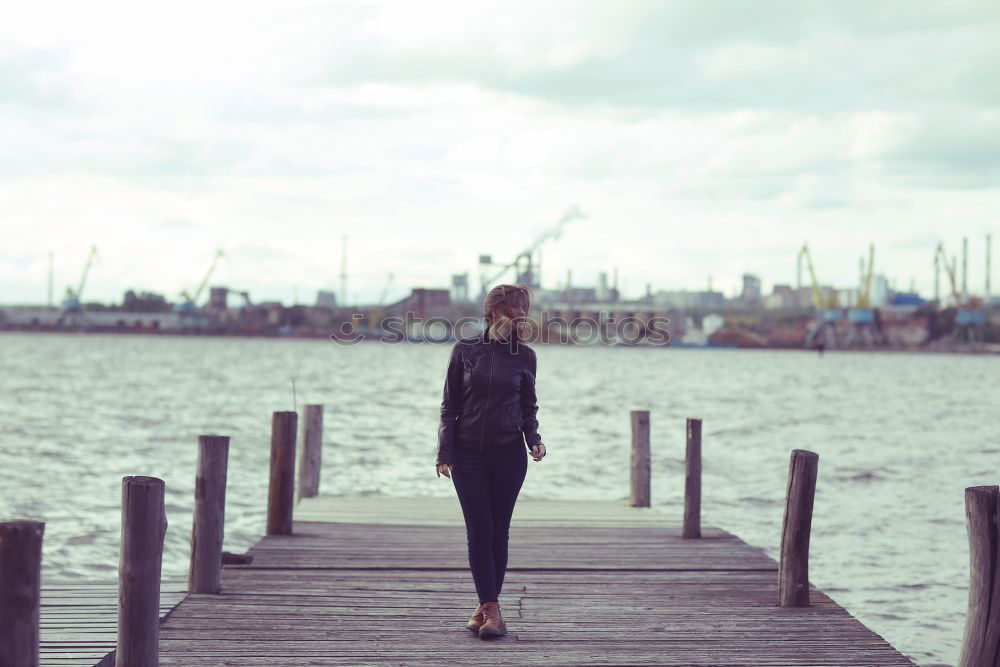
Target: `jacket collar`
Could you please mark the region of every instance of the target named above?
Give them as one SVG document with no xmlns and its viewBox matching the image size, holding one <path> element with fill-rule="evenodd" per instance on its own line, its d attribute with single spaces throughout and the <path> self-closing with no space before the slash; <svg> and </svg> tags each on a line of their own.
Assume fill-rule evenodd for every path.
<svg viewBox="0 0 1000 667">
<path fill-rule="evenodd" d="M 512 334 L 506 342 L 506 346 L 511 354 L 516 354 L 520 344 L 520 338 L 516 327 L 513 328 Z M 495 344 L 499 346 L 504 346 L 505 342 L 501 339 L 491 337 L 489 334 L 489 321 L 481 334 L 481 341 L 488 344 Z"/>
</svg>

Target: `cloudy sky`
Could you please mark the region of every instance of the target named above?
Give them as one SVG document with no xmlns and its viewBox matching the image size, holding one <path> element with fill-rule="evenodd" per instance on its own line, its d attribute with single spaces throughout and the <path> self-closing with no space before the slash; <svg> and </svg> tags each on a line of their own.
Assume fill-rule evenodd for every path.
<svg viewBox="0 0 1000 667">
<path fill-rule="evenodd" d="M 56 297 L 78 278 L 90 243 L 100 252 L 85 297 L 117 301 L 127 287 L 175 294 L 198 283 L 218 247 L 229 256 L 212 282 L 252 291 L 254 298 L 311 301 L 317 288 L 338 286 L 342 235 L 348 235 L 348 296 L 363 301 L 377 298 L 392 271 L 391 300 L 411 286 L 446 287 L 452 273 L 467 271 L 477 285 L 479 252 L 510 260 L 576 204 L 588 214 L 543 248 L 542 281 L 555 288 L 572 268 L 574 284 L 593 284 L 598 272 L 617 268 L 627 296 L 661 288 L 703 289 L 711 275 L 716 289 L 735 290 L 744 271 L 760 273 L 766 285 L 794 282 L 796 249 L 808 240 L 822 281 L 851 286 L 857 283 L 858 257 L 875 242 L 876 265 L 901 287 L 933 288 L 932 255 L 937 241 L 959 254 L 963 235 L 970 238 L 970 287 L 981 291 L 985 232 L 1000 236 L 1000 5 L 993 1 L 758 1 L 333 2 L 33 2 L 8 5 L 0 30 L 0 302 L 45 302 L 48 251 L 55 253 Z"/>
</svg>

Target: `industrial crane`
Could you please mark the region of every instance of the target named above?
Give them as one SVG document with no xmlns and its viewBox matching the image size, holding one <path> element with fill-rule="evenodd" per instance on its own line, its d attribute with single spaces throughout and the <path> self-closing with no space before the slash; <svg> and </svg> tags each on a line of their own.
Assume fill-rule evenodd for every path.
<svg viewBox="0 0 1000 667">
<path fill-rule="evenodd" d="M 951 294 L 955 307 L 961 306 L 961 297 L 958 288 L 957 281 L 953 265 L 949 261 L 944 248 L 943 242 L 938 244 L 935 253 L 935 262 L 936 266 L 943 265 L 951 287 Z"/>
<path fill-rule="evenodd" d="M 953 304 L 957 310 L 955 318 L 955 326 L 952 333 L 954 339 L 964 341 L 979 341 L 982 337 L 982 328 L 986 322 L 986 313 L 983 309 L 979 308 L 972 302 L 963 300 L 959 289 L 954 266 L 948 259 L 942 242 L 938 244 L 935 255 L 935 265 L 943 264 L 950 284 Z"/>
<path fill-rule="evenodd" d="M 804 257 L 810 274 L 813 302 L 817 315 L 817 322 L 815 330 L 808 336 L 807 342 L 814 344 L 821 342 L 830 348 L 836 345 L 836 323 L 842 320 L 843 316 L 834 290 L 828 298 L 824 299 L 822 292 L 815 270 L 809 249 L 807 244 L 803 244 L 799 252 L 799 263 Z"/>
<path fill-rule="evenodd" d="M 870 244 L 867 264 L 864 270 L 859 287 L 856 307 L 848 309 L 847 316 L 849 321 L 853 326 L 845 341 L 845 345 L 849 347 L 857 343 L 870 347 L 881 341 L 881 333 L 876 326 L 875 312 L 871 305 L 871 289 L 873 276 L 874 256 L 874 244 Z"/>
<path fill-rule="evenodd" d="M 830 316 L 836 320 L 841 319 L 838 300 L 835 290 L 828 297 L 824 299 L 822 293 L 815 271 L 810 251 L 807 244 L 804 244 L 800 250 L 800 258 L 805 258 L 810 275 L 813 301 L 814 305 L 818 311 L 825 310 L 836 310 L 836 317 Z"/>
<path fill-rule="evenodd" d="M 209 268 L 192 297 L 186 290 L 181 292 L 183 301 L 176 305 L 175 310 L 183 316 L 188 315 L 192 315 L 198 312 L 197 303 L 209 281 L 211 276 L 215 270 L 219 260 L 225 256 L 223 252 L 220 248 L 214 256 Z"/>
<path fill-rule="evenodd" d="M 586 217 L 579 207 L 575 205 L 567 209 L 557 222 L 555 226 L 545 231 L 527 248 L 517 255 L 514 261 L 504 265 L 492 275 L 486 275 L 484 271 L 495 266 L 487 255 L 482 255 L 480 259 L 481 298 L 485 297 L 490 285 L 495 283 L 512 268 L 516 270 L 515 277 L 516 282 L 525 284 L 529 286 L 536 286 L 534 255 L 543 243 L 551 239 L 558 239 L 562 232 L 562 228 L 574 219 Z"/>
<path fill-rule="evenodd" d="M 75 291 L 72 287 L 67 287 L 65 296 L 62 305 L 62 311 L 59 320 L 60 325 L 65 318 L 78 319 L 82 318 L 83 309 L 81 300 L 90 269 L 97 254 L 96 246 L 91 245 L 78 286 Z"/>
</svg>

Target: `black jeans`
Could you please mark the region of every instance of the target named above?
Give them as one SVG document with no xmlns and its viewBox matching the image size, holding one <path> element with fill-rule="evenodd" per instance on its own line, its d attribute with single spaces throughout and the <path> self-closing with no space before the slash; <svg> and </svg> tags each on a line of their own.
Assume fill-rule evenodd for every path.
<svg viewBox="0 0 1000 667">
<path fill-rule="evenodd" d="M 464 515 L 467 531 L 469 562 L 479 602 L 498 601 L 507 567 L 509 527 L 515 503 L 526 474 L 527 464 L 527 453 L 524 446 L 481 451 L 459 445 L 455 449 L 452 478 Z"/>
</svg>

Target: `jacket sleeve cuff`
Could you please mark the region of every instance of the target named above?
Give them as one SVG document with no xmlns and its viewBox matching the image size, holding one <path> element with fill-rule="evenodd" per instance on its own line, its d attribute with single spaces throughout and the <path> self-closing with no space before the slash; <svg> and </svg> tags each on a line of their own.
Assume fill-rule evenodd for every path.
<svg viewBox="0 0 1000 667">
<path fill-rule="evenodd" d="M 450 446 L 444 446 L 439 448 L 436 460 L 436 464 L 453 464 L 453 448 Z"/>
</svg>

